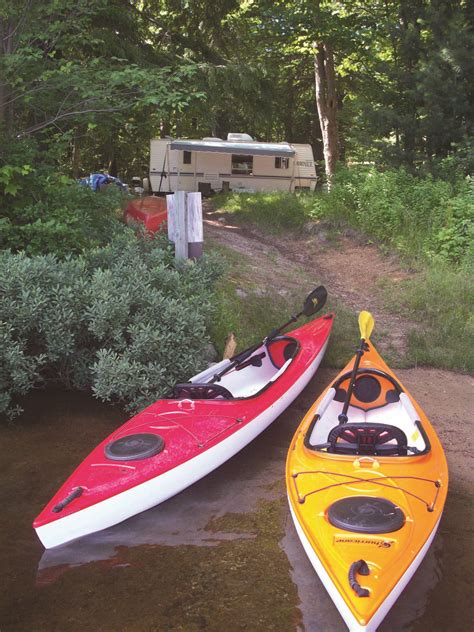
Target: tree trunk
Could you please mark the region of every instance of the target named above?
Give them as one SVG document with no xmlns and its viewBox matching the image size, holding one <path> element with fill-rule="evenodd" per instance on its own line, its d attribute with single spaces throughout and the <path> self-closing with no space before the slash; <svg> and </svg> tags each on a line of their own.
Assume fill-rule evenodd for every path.
<svg viewBox="0 0 474 632">
<path fill-rule="evenodd" d="M 288 142 L 293 142 L 294 122 L 294 107 L 295 99 L 294 97 L 295 89 L 293 77 L 294 76 L 290 75 L 287 81 L 286 88 L 286 110 L 284 113 L 284 140 Z"/>
<path fill-rule="evenodd" d="M 317 43 L 314 45 L 315 53 L 315 84 L 316 100 L 323 142 L 323 149 L 328 188 L 331 187 L 337 161 L 339 156 L 338 135 L 337 112 L 338 105 L 337 101 L 334 62 L 332 47 L 328 44 L 324 43 Z"/>
<path fill-rule="evenodd" d="M 11 96 L 10 87 L 6 81 L 0 76 L 0 128 L 4 127 L 7 136 L 12 134 L 13 120 L 13 103 L 9 101 Z M 14 35 L 17 29 L 12 20 L 4 18 L 0 18 L 0 69 L 2 65 L 2 59 L 14 53 L 15 49 Z"/>
<path fill-rule="evenodd" d="M 81 155 L 83 132 L 85 131 L 79 126 L 76 130 L 73 142 L 72 153 L 72 174 L 75 179 L 79 178 L 81 174 Z"/>
</svg>

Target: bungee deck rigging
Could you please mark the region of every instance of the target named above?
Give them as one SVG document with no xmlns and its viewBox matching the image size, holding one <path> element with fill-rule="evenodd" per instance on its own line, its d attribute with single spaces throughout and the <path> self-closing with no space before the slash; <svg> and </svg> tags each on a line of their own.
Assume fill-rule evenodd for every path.
<svg viewBox="0 0 474 632">
<path fill-rule="evenodd" d="M 338 472 L 323 470 L 312 470 L 293 473 L 292 476 L 298 498 L 298 503 L 303 504 L 307 497 L 312 495 L 329 489 L 346 485 L 350 482 L 366 483 L 370 482 L 380 486 L 398 490 L 418 500 L 424 504 L 429 512 L 435 511 L 434 510 L 441 486 L 440 480 L 433 480 L 421 477 L 413 476 L 402 476 L 398 475 L 387 477 L 392 480 L 397 479 L 406 479 L 432 483 L 436 488 L 435 496 L 432 502 L 428 503 L 425 499 L 402 487 L 391 485 L 381 481 L 379 477 L 364 478 Z M 340 476 L 350 480 L 331 484 L 301 495 L 297 485 L 296 479 L 303 474 L 315 475 L 322 474 L 333 476 Z"/>
</svg>

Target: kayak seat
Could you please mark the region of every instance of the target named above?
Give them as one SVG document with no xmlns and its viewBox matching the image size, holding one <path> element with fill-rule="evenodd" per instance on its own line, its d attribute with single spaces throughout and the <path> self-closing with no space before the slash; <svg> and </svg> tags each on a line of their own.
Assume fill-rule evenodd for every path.
<svg viewBox="0 0 474 632">
<path fill-rule="evenodd" d="M 398 427 L 386 424 L 354 423 L 346 423 L 335 427 L 330 431 L 327 441 L 327 452 L 337 454 L 371 455 L 380 456 L 390 456 L 394 455 L 403 456 L 407 456 L 407 438 L 404 432 Z"/>
<path fill-rule="evenodd" d="M 349 424 L 383 425 L 395 427 L 404 433 L 409 445 L 419 451 L 424 451 L 427 446 L 417 424 L 417 416 L 406 394 L 402 393 L 397 400 L 368 410 L 364 410 L 358 407 L 350 405 L 347 414 Z M 310 432 L 307 445 L 310 447 L 327 443 L 329 435 L 334 428 L 342 427 L 338 420 L 338 416 L 342 412 L 343 402 L 336 400 L 337 391 L 332 387 L 316 412 L 317 418 Z"/>
<path fill-rule="evenodd" d="M 271 362 L 274 366 L 279 369 L 289 360 L 294 358 L 299 348 L 299 346 L 296 340 L 287 336 L 277 336 L 270 341 L 266 346 L 267 352 Z"/>
<path fill-rule="evenodd" d="M 243 370 L 234 370 L 223 375 L 219 384 L 222 385 L 231 392 L 234 398 L 248 398 L 256 395 L 280 377 L 286 370 L 293 360 L 291 358 L 287 360 L 279 367 L 275 366 L 267 352 L 262 357 L 262 347 L 254 353 L 260 358 L 258 364 L 249 363 Z"/>
<path fill-rule="evenodd" d="M 195 383 L 188 382 L 174 385 L 172 397 L 174 399 L 189 399 L 193 400 L 204 399 L 215 399 L 217 398 L 232 399 L 233 397 L 232 393 L 226 388 L 219 384 L 211 383 Z"/>
</svg>

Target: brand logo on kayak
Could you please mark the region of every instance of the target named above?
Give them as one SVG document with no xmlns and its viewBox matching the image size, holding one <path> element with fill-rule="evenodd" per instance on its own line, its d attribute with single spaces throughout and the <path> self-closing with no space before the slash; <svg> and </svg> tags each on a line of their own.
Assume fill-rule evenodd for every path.
<svg viewBox="0 0 474 632">
<path fill-rule="evenodd" d="M 336 535 L 334 538 L 334 544 L 350 544 L 367 545 L 371 545 L 375 546 L 379 548 L 391 548 L 396 541 L 392 539 L 382 538 L 360 537 L 356 537 L 338 536 Z"/>
</svg>

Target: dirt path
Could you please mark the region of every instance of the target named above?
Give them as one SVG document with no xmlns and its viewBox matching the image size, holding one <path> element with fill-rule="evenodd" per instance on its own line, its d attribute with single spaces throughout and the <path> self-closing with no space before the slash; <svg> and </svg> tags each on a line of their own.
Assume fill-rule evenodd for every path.
<svg viewBox="0 0 474 632">
<path fill-rule="evenodd" d="M 383 256 L 375 245 L 361 243 L 355 235 L 344 235 L 335 242 L 330 240 L 324 230 L 317 230 L 297 236 L 268 235 L 254 228 L 239 226 L 231 216 L 214 212 L 208 201 L 205 207 L 205 239 L 228 248 L 237 253 L 245 260 L 247 273 L 239 274 L 239 282 L 244 290 L 250 288 L 267 288 L 284 293 L 300 288 L 304 293 L 312 282 L 324 282 L 332 296 L 339 300 L 356 313 L 362 309 L 369 309 L 374 315 L 380 335 L 378 346 L 383 354 L 396 347 L 402 355 L 406 347 L 406 334 L 417 324 L 390 312 L 384 306 L 380 297 L 379 285 L 382 279 L 396 282 L 414 273 L 404 269 L 394 257 Z M 443 370 L 424 368 L 397 370 L 400 378 L 423 407 L 439 433 L 448 457 L 452 486 L 466 494 L 474 480 L 474 447 L 468 421 L 471 417 L 472 395 L 474 391 L 474 377 Z"/>
<path fill-rule="evenodd" d="M 336 242 L 329 238 L 324 228 L 318 229 L 316 224 L 309 226 L 309 230 L 300 235 L 271 235 L 257 229 L 237 224 L 233 218 L 224 214 L 214 212 L 209 202 L 205 206 L 205 238 L 233 250 L 246 258 L 250 266 L 251 273 L 246 281 L 251 285 L 276 288 L 284 292 L 301 286 L 302 292 L 307 290 L 309 281 L 323 282 L 327 286 L 331 294 L 354 312 L 366 309 L 372 312 L 377 322 L 377 328 L 383 335 L 383 342 L 379 345 L 382 352 L 396 348 L 402 356 L 406 347 L 406 336 L 408 331 L 416 327 L 416 323 L 389 312 L 384 307 L 380 297 L 379 283 L 397 282 L 413 274 L 403 268 L 395 257 L 383 256 L 375 245 L 359 242 L 355 236 L 339 236 Z"/>
</svg>

